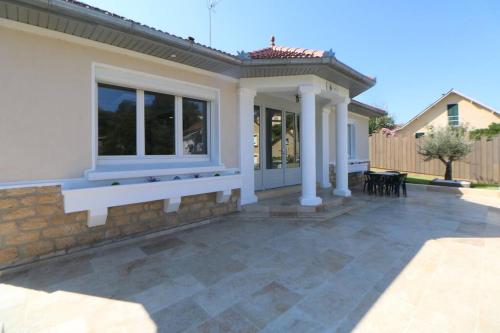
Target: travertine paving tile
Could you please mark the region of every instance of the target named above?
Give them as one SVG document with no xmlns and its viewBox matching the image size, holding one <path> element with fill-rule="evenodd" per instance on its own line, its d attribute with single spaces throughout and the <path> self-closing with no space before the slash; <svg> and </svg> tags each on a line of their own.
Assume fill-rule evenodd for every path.
<svg viewBox="0 0 500 333">
<path fill-rule="evenodd" d="M 188 329 L 195 327 L 209 318 L 206 312 L 190 298 L 181 301 L 155 313 L 152 316 L 153 320 L 157 324 L 159 328 L 158 332 L 171 332 L 173 333 L 182 332 Z"/>
<path fill-rule="evenodd" d="M 260 218 L 255 212 L 244 212 L 220 218 L 217 222 L 166 236 L 146 239 L 130 245 L 98 250 L 94 253 L 42 265 L 14 275 L 0 277 L 0 331 L 5 332 L 230 332 L 440 332 L 500 332 L 500 211 L 498 202 L 438 193 L 414 191 L 406 198 L 377 198 L 355 194 L 354 200 L 363 201 L 362 206 L 334 219 L 326 220 L 313 216 Z"/>
<path fill-rule="evenodd" d="M 232 308 L 233 309 L 246 317 L 259 328 L 263 328 L 267 323 L 273 320 L 285 312 L 298 302 L 303 296 L 290 290 L 276 282 L 272 282 L 242 301 Z"/>
</svg>

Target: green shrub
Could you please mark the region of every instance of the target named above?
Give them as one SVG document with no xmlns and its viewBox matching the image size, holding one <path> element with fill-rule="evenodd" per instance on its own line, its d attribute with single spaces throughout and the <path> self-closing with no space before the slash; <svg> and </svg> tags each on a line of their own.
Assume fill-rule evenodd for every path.
<svg viewBox="0 0 500 333">
<path fill-rule="evenodd" d="M 480 140 L 481 138 L 482 137 L 486 137 L 488 139 L 490 139 L 495 136 L 500 134 L 500 123 L 491 123 L 487 128 L 471 130 L 469 133 L 469 136 L 471 140 Z"/>
</svg>

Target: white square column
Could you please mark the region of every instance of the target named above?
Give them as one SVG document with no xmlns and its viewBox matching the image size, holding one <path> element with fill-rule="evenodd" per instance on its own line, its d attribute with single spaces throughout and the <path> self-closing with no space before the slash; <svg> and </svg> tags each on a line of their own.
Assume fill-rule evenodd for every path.
<svg viewBox="0 0 500 333">
<path fill-rule="evenodd" d="M 257 91 L 246 88 L 239 88 L 238 92 L 239 118 L 240 146 L 239 157 L 240 171 L 242 178 L 241 198 L 240 199 L 242 205 L 249 204 L 257 202 L 257 198 L 255 194 L 254 165 L 253 153 L 254 147 L 253 148 L 254 100 Z"/>
<path fill-rule="evenodd" d="M 315 111 L 316 101 L 316 96 L 320 91 L 320 89 L 312 85 L 301 85 L 298 90 L 300 95 L 301 109 L 300 139 L 301 147 L 302 189 L 302 194 L 300 200 L 300 204 L 304 206 L 316 206 L 322 204 L 322 199 L 316 196 L 316 115 Z"/>
<path fill-rule="evenodd" d="M 330 182 L 329 174 L 330 156 L 330 141 L 329 134 L 330 136 L 329 127 L 329 119 L 331 108 L 326 106 L 322 111 L 322 117 L 321 121 L 322 127 L 322 149 L 321 164 L 322 162 L 321 173 L 320 186 L 323 188 L 329 188 L 332 186 Z"/>
<path fill-rule="evenodd" d="M 336 187 L 333 193 L 339 196 L 348 197 L 352 195 L 348 187 L 348 104 L 350 103 L 350 99 L 346 97 L 344 100 L 336 105 L 336 160 L 335 165 L 336 183 Z"/>
</svg>

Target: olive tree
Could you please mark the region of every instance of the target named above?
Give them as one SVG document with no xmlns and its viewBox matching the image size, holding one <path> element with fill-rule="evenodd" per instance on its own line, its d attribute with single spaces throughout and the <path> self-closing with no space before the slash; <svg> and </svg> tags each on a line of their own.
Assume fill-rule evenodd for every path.
<svg viewBox="0 0 500 333">
<path fill-rule="evenodd" d="M 467 141 L 465 135 L 466 129 L 463 127 L 453 127 L 449 126 L 446 127 L 431 129 L 427 135 L 425 136 L 423 144 L 418 148 L 418 153 L 423 156 L 425 161 L 436 159 L 438 159 L 445 164 L 446 171 L 444 176 L 445 180 L 452 180 L 452 163 L 465 157 L 471 150 L 471 143 Z"/>
</svg>

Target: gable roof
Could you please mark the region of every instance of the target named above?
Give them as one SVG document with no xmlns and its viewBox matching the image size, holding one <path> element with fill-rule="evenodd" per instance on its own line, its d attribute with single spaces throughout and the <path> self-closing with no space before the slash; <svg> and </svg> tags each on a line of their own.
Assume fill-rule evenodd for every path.
<svg viewBox="0 0 500 333">
<path fill-rule="evenodd" d="M 405 124 L 399 128 L 398 127 L 398 131 L 403 129 L 413 122 L 417 120 L 424 114 L 431 109 L 440 102 L 442 101 L 452 94 L 453 94 L 457 95 L 470 102 L 490 111 L 491 112 L 500 115 L 500 112 L 495 109 L 484 104 L 476 100 L 471 98 L 464 94 L 452 88 L 448 92 L 444 94 L 438 99 L 421 112 L 411 119 Z"/>
<path fill-rule="evenodd" d="M 350 97 L 356 96 L 375 85 L 377 79 L 364 75 L 338 60 L 331 51 L 310 51 L 303 49 L 286 50 L 279 47 L 275 50 L 280 57 L 269 57 L 270 50 L 260 53 L 261 57 L 253 58 L 243 51 L 235 55 L 197 43 L 193 38 L 182 38 L 134 21 L 121 16 L 75 0 L 0 0 L 0 17 L 10 20 L 109 45 L 116 47 L 223 75 L 234 79 L 257 77 L 301 75 L 315 75 L 349 89 Z"/>
</svg>

